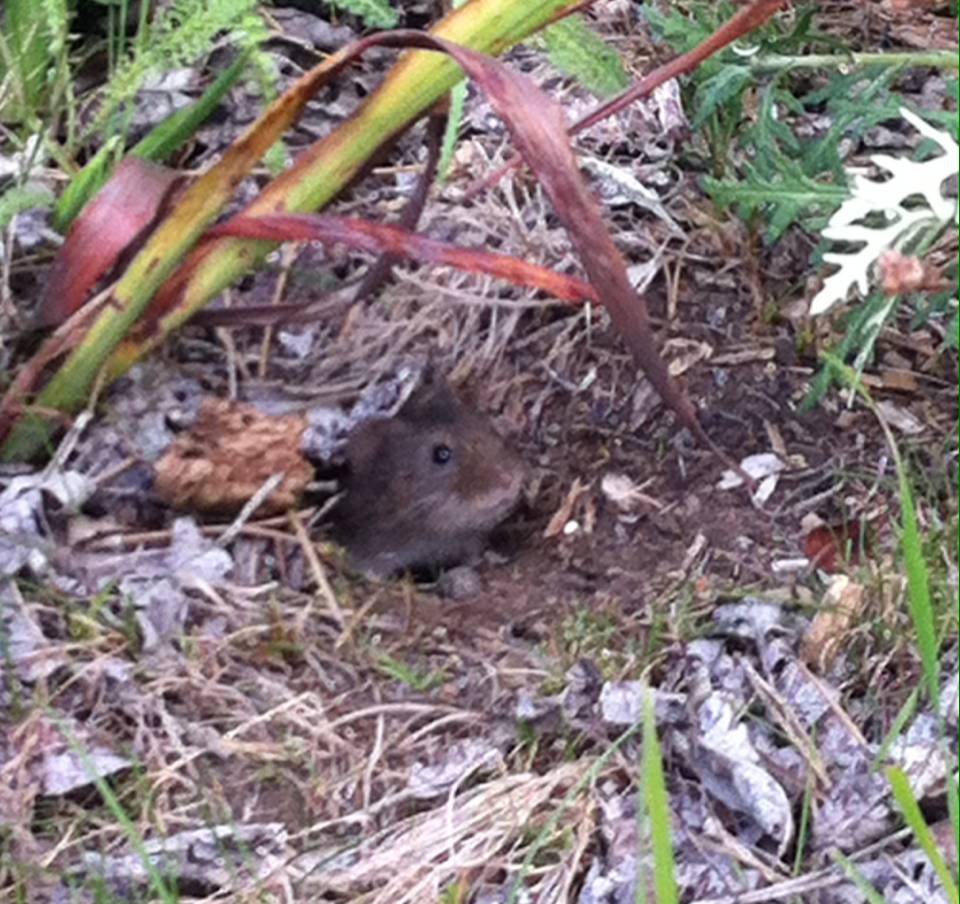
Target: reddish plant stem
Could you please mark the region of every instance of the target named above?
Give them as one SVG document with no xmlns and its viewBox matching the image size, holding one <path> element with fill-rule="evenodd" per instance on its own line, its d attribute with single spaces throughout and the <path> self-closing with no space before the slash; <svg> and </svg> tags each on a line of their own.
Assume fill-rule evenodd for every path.
<svg viewBox="0 0 960 904">
<path fill-rule="evenodd" d="M 788 0 L 757 0 L 749 6 L 737 12 L 713 34 L 696 47 L 659 67 L 622 93 L 575 122 L 569 129 L 569 134 L 574 135 L 617 113 L 635 101 L 647 96 L 658 87 L 671 79 L 694 70 L 702 61 L 766 22 Z M 468 201 L 497 183 L 506 174 L 520 165 L 523 159 L 516 155 L 492 173 L 476 182 L 466 190 L 464 201 Z"/>
</svg>

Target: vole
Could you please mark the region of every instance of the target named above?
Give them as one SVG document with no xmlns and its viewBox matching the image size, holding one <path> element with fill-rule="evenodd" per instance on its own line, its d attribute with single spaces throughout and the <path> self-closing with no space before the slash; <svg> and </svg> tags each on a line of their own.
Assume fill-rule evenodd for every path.
<svg viewBox="0 0 960 904">
<path fill-rule="evenodd" d="M 489 420 L 465 405 L 442 378 L 428 375 L 393 418 L 370 420 L 355 429 L 346 444 L 347 474 L 343 481 L 344 493 L 334 512 L 334 538 L 347 548 L 351 567 L 370 576 L 385 577 L 412 567 L 453 565 L 480 554 L 489 532 L 508 515 L 518 502 L 526 472 L 523 461 L 496 431 Z"/>
</svg>

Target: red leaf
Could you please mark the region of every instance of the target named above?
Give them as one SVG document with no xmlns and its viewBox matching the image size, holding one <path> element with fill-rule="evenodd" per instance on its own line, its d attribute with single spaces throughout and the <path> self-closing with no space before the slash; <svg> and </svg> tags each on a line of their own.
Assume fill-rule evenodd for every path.
<svg viewBox="0 0 960 904">
<path fill-rule="evenodd" d="M 590 285 L 582 281 L 507 255 L 471 249 L 434 239 L 393 226 L 355 218 L 302 214 L 274 214 L 254 216 L 238 216 L 207 232 L 207 238 L 230 236 L 274 241 L 313 240 L 331 244 L 339 242 L 352 248 L 379 253 L 496 276 L 516 284 L 539 289 L 565 301 L 597 300 L 596 293 Z"/>
<path fill-rule="evenodd" d="M 831 574 L 845 570 L 847 565 L 855 565 L 859 562 L 861 547 L 862 527 L 861 522 L 851 522 L 838 525 L 825 525 L 812 529 L 804 539 L 803 547 L 804 555 L 809 559 L 812 566 Z"/>
<path fill-rule="evenodd" d="M 53 262 L 45 292 L 38 310 L 38 326 L 53 326 L 63 322 L 83 304 L 97 281 L 117 264 L 123 254 L 133 250 L 141 244 L 164 207 L 179 178 L 176 172 L 135 157 L 128 157 L 122 161 L 107 182 L 76 219 Z"/>
</svg>

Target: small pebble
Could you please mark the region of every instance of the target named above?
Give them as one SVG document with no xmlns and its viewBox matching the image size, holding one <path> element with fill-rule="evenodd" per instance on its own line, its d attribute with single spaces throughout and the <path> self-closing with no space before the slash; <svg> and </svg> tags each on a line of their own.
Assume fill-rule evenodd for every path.
<svg viewBox="0 0 960 904">
<path fill-rule="evenodd" d="M 437 585 L 440 596 L 457 601 L 463 601 L 476 596 L 481 592 L 482 584 L 478 572 L 470 566 L 458 566 L 445 571 L 440 577 Z"/>
</svg>

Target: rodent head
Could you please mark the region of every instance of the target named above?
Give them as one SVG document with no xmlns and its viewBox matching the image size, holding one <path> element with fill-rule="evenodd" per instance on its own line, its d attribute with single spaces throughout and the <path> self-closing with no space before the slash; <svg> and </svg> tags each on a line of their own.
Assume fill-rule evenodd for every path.
<svg viewBox="0 0 960 904">
<path fill-rule="evenodd" d="M 503 519 L 518 502 L 525 474 L 524 463 L 496 432 L 491 422 L 459 401 L 444 381 L 431 380 L 418 388 L 393 419 L 370 421 L 354 431 L 345 449 L 350 474 L 345 481 L 340 536 L 351 552 L 362 547 L 368 557 L 377 546 L 392 555 L 399 568 L 414 564 L 439 564 L 460 557 L 459 547 L 476 542 Z"/>
</svg>

